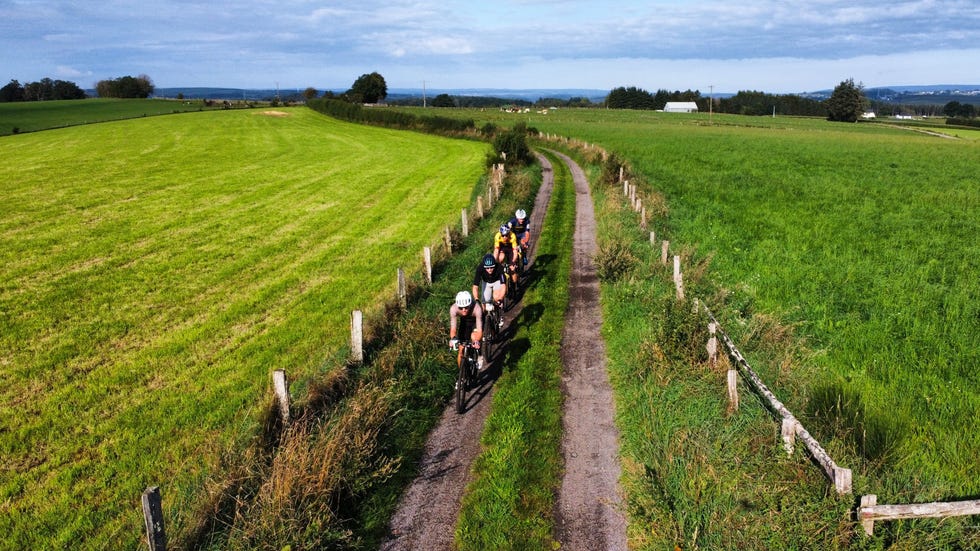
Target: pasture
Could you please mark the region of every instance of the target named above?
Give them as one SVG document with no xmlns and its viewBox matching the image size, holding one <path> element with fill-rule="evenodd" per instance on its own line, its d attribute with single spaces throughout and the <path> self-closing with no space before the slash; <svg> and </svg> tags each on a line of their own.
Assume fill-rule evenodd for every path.
<svg viewBox="0 0 980 551">
<path fill-rule="evenodd" d="M 653 219 L 650 226 L 700 277 L 692 277 L 689 291 L 704 300 L 717 314 L 766 381 L 840 463 L 854 470 L 856 494 L 875 493 L 883 503 L 968 500 L 980 493 L 980 438 L 971 426 L 980 413 L 977 332 L 980 327 L 980 248 L 974 239 L 980 229 L 980 187 L 974 174 L 979 148 L 975 139 L 950 139 L 879 124 L 836 124 L 818 119 L 616 111 L 564 109 L 542 114 L 460 111 L 479 126 L 489 122 L 505 127 L 520 121 L 544 133 L 572 137 L 616 153 L 629 165 L 631 176 L 650 199 L 660 194 L 667 212 Z M 705 541 L 723 542 L 734 526 L 746 521 L 737 501 L 746 488 L 727 496 L 715 465 L 747 460 L 731 445 L 733 434 L 719 435 L 714 451 L 690 442 L 688 472 L 658 471 L 649 454 L 663 452 L 650 437 L 665 434 L 662 444 L 680 454 L 677 432 L 702 431 L 714 422 L 722 432 L 730 425 L 702 401 L 706 375 L 695 370 L 688 385 L 671 369 L 650 378 L 636 362 L 654 362 L 663 343 L 648 342 L 627 325 L 639 306 L 649 306 L 653 319 L 645 327 L 647 338 L 678 336 L 661 325 L 677 321 L 664 305 L 632 285 L 605 286 L 614 335 L 634 334 L 611 347 L 612 361 L 622 371 L 620 397 L 628 404 L 641 395 L 665 404 L 681 418 L 624 410 L 624 438 L 634 446 L 627 459 L 636 462 L 635 489 L 652 494 L 635 496 L 646 511 L 665 498 L 706 508 L 700 522 L 691 511 L 665 514 L 679 524 L 666 541 L 683 545 Z M 919 520 L 890 523 L 882 540 L 921 546 L 946 545 L 980 538 L 968 519 L 952 521 Z M 613 224 L 605 235 L 606 243 L 627 240 L 644 266 L 649 231 Z M 811 502 L 793 505 L 802 520 L 820 517 Z M 795 540 L 763 540 L 766 545 L 815 545 L 820 539 Z M 746 431 L 747 447 L 759 449 L 760 432 Z M 766 491 L 780 492 L 782 481 L 758 479 Z M 692 468 L 700 469 L 701 489 L 688 486 Z M 717 518 L 732 510 L 729 526 Z M 712 491 L 711 506 L 704 506 L 705 491 Z M 762 545 L 758 539 L 740 545 Z M 654 539 L 652 549 L 665 543 Z"/>
<path fill-rule="evenodd" d="M 179 101 L 175 100 L 110 99 L 98 98 L 96 99 L 47 101 L 43 102 L 20 102 L 0 103 L 0 136 L 42 130 L 110 121 L 168 114 L 192 112 L 220 109 L 220 101 L 208 108 L 199 100 Z"/>
<path fill-rule="evenodd" d="M 0 392 L 0 533 L 4 533 L 2 548 L 136 548 L 143 534 L 138 496 L 147 485 L 163 487 L 165 508 L 176 511 L 190 503 L 214 472 L 216 459 L 256 433 L 256 411 L 269 390 L 272 369 L 286 369 L 298 394 L 310 377 L 335 367 L 345 355 L 351 309 L 374 310 L 394 293 L 396 267 L 418 273 L 422 247 L 438 243 L 444 226 L 458 222 L 460 209 L 469 205 L 484 168 L 486 144 L 339 123 L 305 109 L 218 111 L 104 123 L 0 138 L 0 176 L 4 199 L 0 208 L 0 369 L 5 386 Z"/>
</svg>

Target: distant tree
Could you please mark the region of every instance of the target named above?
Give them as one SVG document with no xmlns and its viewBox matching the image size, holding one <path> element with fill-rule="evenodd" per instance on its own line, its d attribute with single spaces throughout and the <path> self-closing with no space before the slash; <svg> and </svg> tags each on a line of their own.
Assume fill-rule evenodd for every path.
<svg viewBox="0 0 980 551">
<path fill-rule="evenodd" d="M 305 100 L 308 100 L 316 98 L 319 92 L 313 87 L 309 87 L 304 90 L 303 94 L 302 94 Z"/>
<path fill-rule="evenodd" d="M 452 97 L 449 94 L 443 93 L 436 96 L 433 100 L 431 105 L 434 107 L 455 107 L 456 105 Z"/>
<path fill-rule="evenodd" d="M 385 99 L 387 95 L 387 86 L 383 76 L 376 72 L 362 75 L 356 79 L 351 88 L 345 93 L 352 102 L 359 103 L 378 103 Z"/>
<path fill-rule="evenodd" d="M 12 79 L 8 84 L 0 88 L 0 102 L 16 102 L 25 100 L 24 89 L 18 81 Z"/>
<path fill-rule="evenodd" d="M 607 108 L 618 109 L 654 109 L 656 104 L 655 96 L 646 91 L 636 87 L 620 87 L 612 90 L 607 97 L 605 103 Z"/>
<path fill-rule="evenodd" d="M 849 78 L 837 86 L 825 103 L 828 114 L 827 120 L 841 122 L 856 122 L 863 113 L 867 105 L 867 101 L 863 93 L 863 86 L 854 83 L 853 79 Z"/>
<path fill-rule="evenodd" d="M 954 100 L 947 103 L 943 108 L 943 114 L 951 118 L 975 118 L 977 115 L 977 111 L 974 105 L 967 103 L 964 104 Z"/>
<path fill-rule="evenodd" d="M 137 77 L 126 76 L 111 80 L 104 80 L 96 83 L 96 91 L 99 96 L 105 98 L 140 98 L 144 99 L 152 95 L 154 88 L 152 81 L 149 76 L 142 74 Z"/>
</svg>

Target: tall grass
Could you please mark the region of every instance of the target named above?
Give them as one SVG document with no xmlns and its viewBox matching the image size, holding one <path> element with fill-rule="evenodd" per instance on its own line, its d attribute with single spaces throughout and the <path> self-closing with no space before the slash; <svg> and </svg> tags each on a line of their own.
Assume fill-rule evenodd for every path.
<svg viewBox="0 0 980 551">
<path fill-rule="evenodd" d="M 351 309 L 373 311 L 394 292 L 395 268 L 419 269 L 422 246 L 439 243 L 444 226 L 454 223 L 470 200 L 483 169 L 485 145 L 338 123 L 301 108 L 273 117 L 258 111 L 227 111 L 142 119 L 8 137 L 0 141 L 0 177 L 5 198 L 0 207 L 0 368 L 5 384 L 0 393 L 0 531 L 4 548 L 135 547 L 141 536 L 140 493 L 147 485 L 161 485 L 165 510 L 183 513 L 207 480 L 215 478 L 216 459 L 255 435 L 272 369 L 286 369 L 297 395 L 303 395 L 308 379 L 334 367 L 344 355 Z"/>
</svg>

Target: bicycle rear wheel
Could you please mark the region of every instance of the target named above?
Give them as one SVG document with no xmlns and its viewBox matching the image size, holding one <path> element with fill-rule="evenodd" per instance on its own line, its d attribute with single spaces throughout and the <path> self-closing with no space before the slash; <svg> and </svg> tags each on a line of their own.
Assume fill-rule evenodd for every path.
<svg viewBox="0 0 980 551">
<path fill-rule="evenodd" d="M 464 353 L 464 358 L 460 361 L 454 396 L 456 413 L 461 414 L 465 411 L 465 400 L 467 380 L 466 373 L 466 358 Z"/>
</svg>

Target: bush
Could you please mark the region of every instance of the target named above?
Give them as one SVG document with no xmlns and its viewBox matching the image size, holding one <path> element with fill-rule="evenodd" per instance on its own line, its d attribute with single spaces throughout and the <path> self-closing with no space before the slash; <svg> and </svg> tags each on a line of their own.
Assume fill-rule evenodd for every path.
<svg viewBox="0 0 980 551">
<path fill-rule="evenodd" d="M 600 279 L 611 282 L 619 280 L 631 273 L 638 263 L 638 261 L 627 244 L 617 241 L 600 247 L 593 259 L 596 266 L 597 273 Z"/>
</svg>

